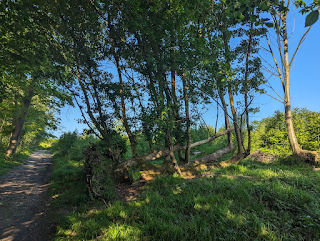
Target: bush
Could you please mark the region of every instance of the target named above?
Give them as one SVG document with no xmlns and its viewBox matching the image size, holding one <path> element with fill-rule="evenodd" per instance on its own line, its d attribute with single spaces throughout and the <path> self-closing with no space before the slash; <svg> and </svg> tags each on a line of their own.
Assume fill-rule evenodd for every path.
<svg viewBox="0 0 320 241">
<path fill-rule="evenodd" d="M 85 160 L 84 167 L 89 193 L 92 198 L 100 198 L 106 201 L 108 201 L 115 198 L 114 184 L 110 177 L 111 177 L 112 165 L 112 161 L 108 158 L 101 156 L 97 149 L 97 145 L 91 144 L 84 152 Z"/>
<path fill-rule="evenodd" d="M 119 133 L 115 131 L 112 131 L 108 140 L 98 140 L 96 143 L 100 153 L 108 157 L 111 155 L 109 148 L 110 147 L 114 152 L 119 153 L 119 157 L 122 158 L 124 157 L 127 151 L 128 146 L 126 138 L 125 138 Z M 107 143 L 108 141 L 110 146 L 107 145 Z"/>
<path fill-rule="evenodd" d="M 91 144 L 89 143 L 96 143 L 97 139 L 91 135 L 79 135 L 76 130 L 73 132 L 68 132 L 63 134 L 58 141 L 58 142 L 54 143 L 53 148 L 52 148 L 54 151 L 56 155 L 65 156 L 69 157 L 67 158 L 78 162 L 82 160 L 83 160 L 83 156 L 82 152 Z"/>
<path fill-rule="evenodd" d="M 289 142 L 285 121 L 285 117 L 284 112 L 276 111 L 272 117 L 265 118 L 260 121 L 253 122 L 253 126 L 254 130 L 252 134 L 252 150 L 260 149 L 264 151 L 280 155 L 288 155 L 292 154 Z M 320 145 L 319 141 L 320 131 L 320 112 L 312 112 L 306 109 L 302 108 L 294 108 L 292 113 L 293 117 L 293 123 L 297 139 L 300 146 L 304 149 L 315 151 L 319 150 Z"/>
<path fill-rule="evenodd" d="M 60 155 L 64 156 L 68 155 L 70 151 L 79 137 L 77 131 L 73 131 L 75 132 L 69 132 L 62 134 L 58 141 L 54 147 L 55 152 Z"/>
</svg>

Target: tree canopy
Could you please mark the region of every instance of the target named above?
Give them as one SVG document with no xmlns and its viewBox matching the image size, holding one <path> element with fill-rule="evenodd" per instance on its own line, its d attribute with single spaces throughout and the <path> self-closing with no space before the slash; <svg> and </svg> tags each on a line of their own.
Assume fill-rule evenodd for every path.
<svg viewBox="0 0 320 241">
<path fill-rule="evenodd" d="M 138 165 L 153 159 L 164 157 L 167 165 L 172 165 L 180 173 L 178 163 L 189 164 L 190 148 L 214 140 L 218 135 L 216 125 L 214 134 L 199 142 L 192 141 L 191 127 L 204 122 L 202 113 L 211 103 L 217 106 L 217 121 L 222 110 L 227 138 L 226 146 L 217 152 L 209 154 L 196 161 L 210 162 L 235 149 L 237 154 L 224 164 L 237 163 L 251 153 L 251 132 L 252 128 L 249 117 L 258 110 L 252 106 L 255 94 L 264 92 L 260 85 L 266 81 L 262 67 L 260 42 L 273 27 L 281 37 L 285 48 L 287 35 L 285 26 L 287 13 L 290 6 L 285 1 L 242 1 L 232 0 L 222 1 L 202 0 L 174 2 L 161 0 L 143 1 L 96 0 L 14 1 L 6 0 L 1 5 L 0 14 L 1 28 L 1 75 L 0 90 L 3 94 L 0 102 L 4 111 L 1 114 L 6 123 L 12 121 L 11 136 L 7 157 L 14 153 L 18 143 L 34 96 L 49 108 L 53 105 L 59 107 L 73 99 L 74 104 L 78 105 L 82 114 L 82 122 L 88 125 L 88 132 L 102 140 L 114 162 L 118 164 L 122 161 L 120 156 L 119 129 L 126 135 L 130 143 L 132 157 L 121 164 L 126 167 Z M 137 140 L 143 136 L 148 143 L 148 154 L 139 157 L 137 151 Z M 308 6 L 300 0 L 294 3 L 306 13 L 318 7 L 317 1 Z M 288 73 L 282 79 L 285 92 L 285 99 L 289 98 Z M 307 17 L 309 26 L 314 23 L 314 15 Z M 289 102 L 285 101 L 287 121 L 290 117 L 287 110 Z M 287 122 L 287 129 L 290 137 L 293 130 Z M 269 12 L 273 18 L 265 18 Z M 290 138 L 291 147 L 295 150 L 293 143 Z M 288 53 L 284 48 L 284 57 Z M 174 154 L 178 152 L 178 161 Z M 286 65 L 283 57 L 281 62 Z M 232 141 L 232 132 L 235 137 Z M 47 122 L 48 127 L 53 126 Z"/>
</svg>

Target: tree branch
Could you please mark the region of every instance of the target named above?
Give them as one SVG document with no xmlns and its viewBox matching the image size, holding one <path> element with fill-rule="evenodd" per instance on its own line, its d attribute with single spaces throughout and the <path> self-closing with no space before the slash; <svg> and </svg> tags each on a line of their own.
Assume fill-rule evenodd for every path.
<svg viewBox="0 0 320 241">
<path fill-rule="evenodd" d="M 310 30 L 312 26 L 312 24 L 306 31 L 301 38 L 297 47 L 290 62 L 289 66 L 291 66 L 291 65 L 298 50 L 303 41 L 305 40 L 306 36 Z"/>
<path fill-rule="evenodd" d="M 283 88 L 284 92 L 285 91 L 285 87 L 284 82 L 282 76 L 282 74 L 276 59 L 271 47 L 270 43 L 268 39 L 267 35 L 265 35 L 266 37 L 267 42 L 271 53 L 274 61 L 276 65 L 279 75 L 279 77 L 281 81 Z"/>
</svg>

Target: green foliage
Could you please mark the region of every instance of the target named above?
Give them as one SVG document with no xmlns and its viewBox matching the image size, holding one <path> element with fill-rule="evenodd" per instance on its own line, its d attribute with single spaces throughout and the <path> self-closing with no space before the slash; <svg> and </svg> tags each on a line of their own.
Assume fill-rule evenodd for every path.
<svg viewBox="0 0 320 241">
<path fill-rule="evenodd" d="M 52 203 L 58 207 L 60 206 L 67 205 L 75 206 L 80 205 L 89 200 L 87 192 L 84 172 L 82 166 L 79 166 L 78 162 L 70 160 L 65 156 L 54 156 L 53 159 L 54 165 L 54 169 L 51 177 L 50 192 L 52 199 Z"/>
<path fill-rule="evenodd" d="M 316 11 L 313 11 L 307 15 L 305 22 L 305 27 L 307 27 L 313 25 L 318 19 L 319 15 L 319 11 L 318 10 L 314 10 Z"/>
<path fill-rule="evenodd" d="M 63 156 L 64 156 L 68 155 L 71 149 L 75 144 L 78 139 L 78 135 L 77 131 L 73 131 L 75 132 L 70 132 L 64 133 L 60 136 L 59 141 L 55 144 L 54 149 L 54 151 Z"/>
<path fill-rule="evenodd" d="M 20 163 L 15 161 L 9 160 L 11 161 L 6 160 L 5 157 L 4 152 L 0 152 L 0 177 L 4 175 L 10 170 L 14 167 L 20 164 Z"/>
<path fill-rule="evenodd" d="M 64 133 L 59 140 L 54 142 L 52 149 L 54 152 L 53 160 L 54 168 L 51 176 L 50 193 L 52 197 L 52 201 L 53 205 L 61 208 L 63 213 L 64 207 L 68 209 L 70 207 L 80 207 L 90 200 L 88 193 L 85 172 L 84 173 L 83 163 L 78 162 L 83 159 L 83 149 L 87 148 L 90 144 L 90 142 L 94 142 L 96 140 L 91 136 L 79 136 L 76 131 L 72 132 Z"/>
<path fill-rule="evenodd" d="M 32 97 L 30 106 L 27 112 L 27 116 L 23 116 L 23 112 L 26 111 L 23 105 L 26 93 L 26 83 L 21 84 L 11 81 L 11 77 L 5 77 L 7 82 L 6 95 L 6 99 L 0 103 L 0 107 L 1 111 L 0 116 L 0 147 L 1 151 L 6 152 L 9 142 L 12 131 L 13 132 L 17 118 L 24 118 L 24 123 L 22 133 L 21 133 L 19 145 L 17 149 L 17 153 L 38 148 L 41 141 L 52 136 L 48 131 L 56 129 L 59 122 L 55 117 L 57 107 L 53 98 L 49 96 L 44 97 L 39 95 L 36 95 Z M 21 81 L 29 82 L 25 77 Z"/>
<path fill-rule="evenodd" d="M 253 125 L 254 130 L 252 134 L 252 138 L 253 150 L 260 149 L 264 151 L 269 152 L 276 154 L 285 155 L 291 154 L 291 151 L 286 129 L 285 118 L 284 113 L 277 111 L 272 117 L 264 118 L 263 120 L 254 122 Z M 320 134 L 320 112 L 312 112 L 305 109 L 295 108 L 292 113 L 293 113 L 293 123 L 297 138 L 300 145 L 304 149 L 315 151 L 319 150 L 320 144 L 319 140 Z"/>
<path fill-rule="evenodd" d="M 94 143 L 98 140 L 91 135 L 79 135 L 76 131 L 72 132 L 67 132 L 62 134 L 57 142 L 53 143 L 52 149 L 55 153 L 55 155 L 60 156 L 67 156 L 70 160 L 79 161 L 83 160 L 83 156 L 82 151 L 90 145 L 90 143 Z"/>
<path fill-rule="evenodd" d="M 134 169 L 133 169 L 130 167 L 128 171 L 129 176 L 129 180 L 130 178 L 131 182 L 135 182 L 140 179 L 141 175 L 140 168 Z"/>
<path fill-rule="evenodd" d="M 96 143 L 100 150 L 100 152 L 108 156 L 109 156 L 109 148 L 111 148 L 114 152 L 119 153 L 119 154 L 122 159 L 125 155 L 127 151 L 128 147 L 127 139 L 120 133 L 112 130 L 108 138 L 107 142 L 104 140 L 98 140 Z"/>
<path fill-rule="evenodd" d="M 42 140 L 39 145 L 42 149 L 51 150 L 53 147 L 59 140 L 55 138 L 56 139 L 50 138 L 46 138 Z"/>
<path fill-rule="evenodd" d="M 13 168 L 27 161 L 29 156 L 30 156 L 35 149 L 25 148 L 15 155 L 15 156 L 8 159 L 5 158 L 5 148 L 2 147 L 3 149 L 3 152 L 0 145 L 0 177 L 6 174 L 7 173 Z"/>
<path fill-rule="evenodd" d="M 302 14 L 309 13 L 306 18 L 305 23 L 305 27 L 311 26 L 312 25 L 318 20 L 320 9 L 320 1 L 318 0 L 316 0 L 312 1 L 312 3 L 308 5 L 307 4 L 305 1 L 301 0 L 295 0 L 294 3 L 297 8 L 300 8 L 300 11 Z M 315 10 L 316 9 L 318 10 Z"/>
</svg>

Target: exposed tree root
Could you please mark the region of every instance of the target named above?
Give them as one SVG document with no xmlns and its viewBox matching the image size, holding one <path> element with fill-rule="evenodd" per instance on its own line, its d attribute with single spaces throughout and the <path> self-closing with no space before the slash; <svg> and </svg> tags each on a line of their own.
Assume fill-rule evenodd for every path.
<svg viewBox="0 0 320 241">
<path fill-rule="evenodd" d="M 312 167 L 313 172 L 314 171 L 320 171 L 320 168 L 315 168 L 314 164 Z"/>
<path fill-rule="evenodd" d="M 229 166 L 233 164 L 237 164 L 246 157 L 249 155 L 246 153 L 238 153 L 237 155 L 228 160 L 220 162 L 219 164 L 221 167 L 225 167 Z"/>
<path fill-rule="evenodd" d="M 318 163 L 318 152 L 314 151 L 304 150 L 300 149 L 298 154 L 297 155 L 301 160 L 311 164 L 312 165 L 314 165 Z"/>
</svg>

